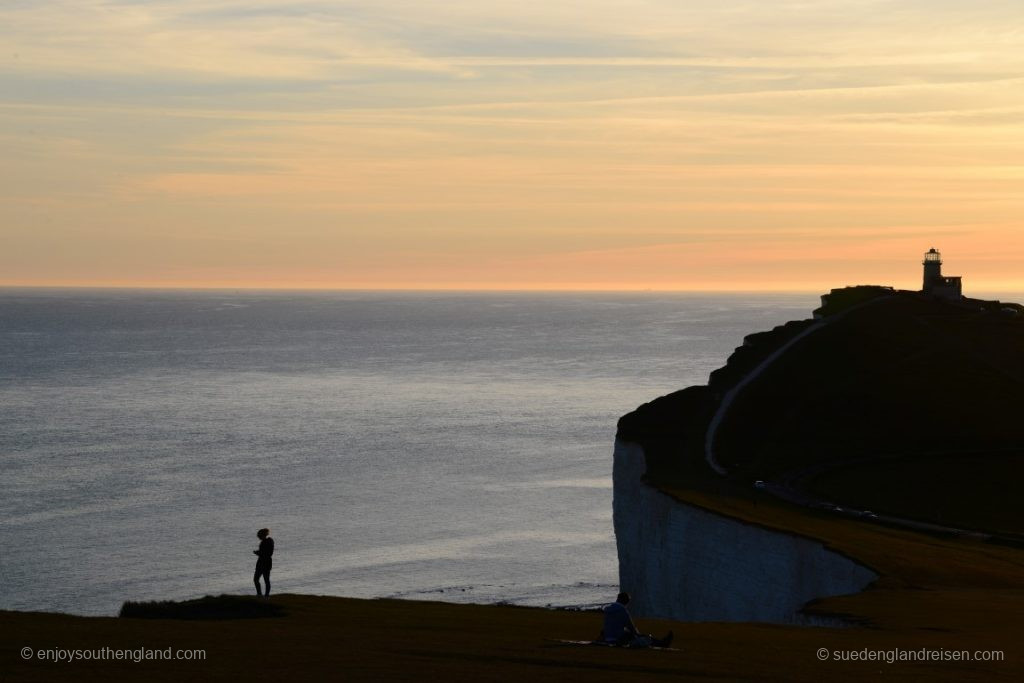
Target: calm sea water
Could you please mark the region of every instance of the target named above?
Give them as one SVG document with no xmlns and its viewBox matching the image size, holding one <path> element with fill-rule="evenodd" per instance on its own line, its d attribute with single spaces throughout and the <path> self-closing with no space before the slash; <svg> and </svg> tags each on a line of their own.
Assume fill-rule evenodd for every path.
<svg viewBox="0 0 1024 683">
<path fill-rule="evenodd" d="M 125 599 L 188 598 L 210 593 L 251 591 L 257 528 L 269 526 L 277 543 L 272 578 L 276 591 L 564 606 L 602 603 L 616 592 L 617 566 L 611 519 L 611 456 L 617 418 L 644 401 L 708 378 L 746 334 L 807 315 L 818 301 L 810 295 L 311 293 L 1 290 L 0 300 L 0 608 L 111 615 Z"/>
</svg>

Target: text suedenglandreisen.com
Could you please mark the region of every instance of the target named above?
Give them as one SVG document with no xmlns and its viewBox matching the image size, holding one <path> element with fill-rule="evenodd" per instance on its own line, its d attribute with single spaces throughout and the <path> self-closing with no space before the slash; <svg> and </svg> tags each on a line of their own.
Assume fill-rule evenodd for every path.
<svg viewBox="0 0 1024 683">
<path fill-rule="evenodd" d="M 926 648 L 906 649 L 900 648 L 880 649 L 864 648 L 852 650 L 834 650 L 822 647 L 817 650 L 817 658 L 821 661 L 833 661 L 848 662 L 859 661 L 882 662 L 889 664 L 905 662 L 1000 662 L 1005 660 L 1005 653 L 1001 650 L 963 650 L 939 648 Z"/>
</svg>

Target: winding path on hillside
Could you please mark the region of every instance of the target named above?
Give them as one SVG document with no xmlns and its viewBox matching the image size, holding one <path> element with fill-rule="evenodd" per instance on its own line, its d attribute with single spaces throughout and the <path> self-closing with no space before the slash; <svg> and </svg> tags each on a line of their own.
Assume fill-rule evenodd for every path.
<svg viewBox="0 0 1024 683">
<path fill-rule="evenodd" d="M 714 453 L 714 444 L 717 433 L 729 409 L 739 394 L 791 348 L 810 335 L 843 318 L 850 313 L 882 301 L 890 300 L 893 295 L 885 295 L 860 303 L 834 315 L 822 318 L 805 329 L 773 352 L 745 376 L 724 395 L 708 426 L 705 437 L 705 461 L 718 474 L 724 476 L 729 471 L 719 464 Z"/>
<path fill-rule="evenodd" d="M 709 424 L 705 437 L 705 461 L 718 475 L 727 475 L 727 470 L 718 463 L 714 454 L 714 441 L 721 423 L 736 397 L 753 381 L 757 378 L 780 357 L 793 346 L 803 339 L 824 327 L 827 319 L 823 319 L 805 329 L 771 354 L 745 376 L 725 394 Z"/>
</svg>

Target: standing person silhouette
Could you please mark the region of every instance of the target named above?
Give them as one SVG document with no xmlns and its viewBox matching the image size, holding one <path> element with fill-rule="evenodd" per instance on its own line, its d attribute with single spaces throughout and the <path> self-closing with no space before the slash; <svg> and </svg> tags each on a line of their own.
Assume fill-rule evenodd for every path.
<svg viewBox="0 0 1024 683">
<path fill-rule="evenodd" d="M 274 550 L 274 541 L 269 535 L 270 531 L 267 527 L 257 531 L 257 536 L 260 540 L 259 549 L 252 552 L 258 556 L 255 570 L 254 579 L 257 595 L 264 595 L 269 596 L 271 587 L 270 578 L 270 573 L 272 566 L 272 557 Z M 265 593 L 261 591 L 260 580 L 262 575 L 265 585 Z"/>
</svg>

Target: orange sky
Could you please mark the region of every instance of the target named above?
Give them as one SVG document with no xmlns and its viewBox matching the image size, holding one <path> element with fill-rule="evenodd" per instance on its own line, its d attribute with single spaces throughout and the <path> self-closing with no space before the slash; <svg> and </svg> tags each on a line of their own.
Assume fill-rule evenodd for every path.
<svg viewBox="0 0 1024 683">
<path fill-rule="evenodd" d="M 113 0 L 58 0 L 0 6 L 0 104 L 0 285 L 575 289 L 788 289 L 816 291 L 865 282 L 918 287 L 921 254 L 933 245 L 944 252 L 947 273 L 964 275 L 965 291 L 1024 290 L 1024 42 L 1018 32 L 1020 4 L 1006 1 L 843 0 L 752 2 L 461 0 L 444 1 L 188 0 L 121 3 Z"/>
</svg>

